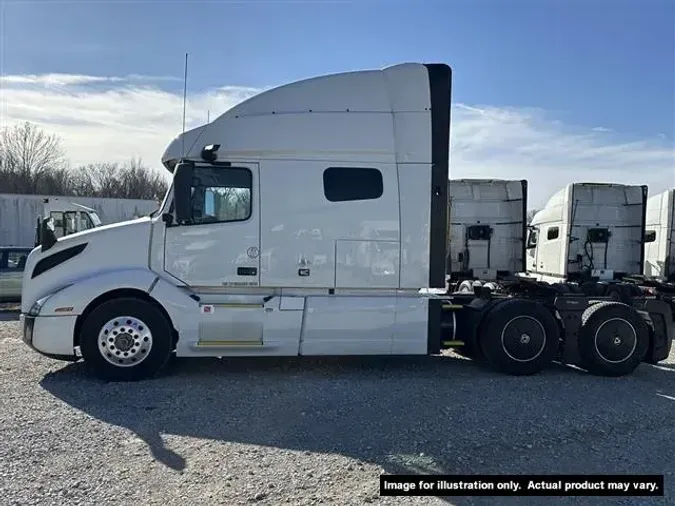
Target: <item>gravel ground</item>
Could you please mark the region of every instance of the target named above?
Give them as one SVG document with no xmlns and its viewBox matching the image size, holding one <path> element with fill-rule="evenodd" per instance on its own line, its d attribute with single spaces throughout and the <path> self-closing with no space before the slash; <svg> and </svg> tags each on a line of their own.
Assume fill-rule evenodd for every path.
<svg viewBox="0 0 675 506">
<path fill-rule="evenodd" d="M 527 378 L 506 377 L 481 370 L 470 361 L 458 358 L 327 360 L 178 360 L 165 377 L 137 384 L 106 384 L 86 377 L 81 363 L 71 364 L 49 360 L 29 350 L 19 339 L 18 321 L 0 323 L 0 504 L 180 505 L 215 504 L 311 505 L 414 504 L 426 505 L 517 504 L 674 504 L 675 446 L 672 436 L 675 411 L 675 353 L 660 367 L 642 365 L 632 377 L 617 379 L 596 378 L 570 368 L 556 367 L 541 375 Z M 380 473 L 665 473 L 666 499 L 638 498 L 395 498 L 379 497 Z"/>
</svg>

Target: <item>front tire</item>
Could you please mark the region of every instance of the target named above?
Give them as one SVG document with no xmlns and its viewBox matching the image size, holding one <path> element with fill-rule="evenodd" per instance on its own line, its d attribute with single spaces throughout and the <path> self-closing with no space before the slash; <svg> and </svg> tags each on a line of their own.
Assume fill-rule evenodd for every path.
<svg viewBox="0 0 675 506">
<path fill-rule="evenodd" d="M 479 344 L 483 354 L 489 364 L 498 371 L 511 375 L 532 375 L 538 373 L 551 364 L 556 356 L 559 345 L 559 330 L 557 322 L 549 310 L 542 305 L 533 301 L 522 299 L 512 299 L 501 303 L 488 312 L 482 325 L 479 338 Z"/>
<path fill-rule="evenodd" d="M 93 374 L 99 378 L 108 381 L 137 381 L 150 378 L 160 372 L 168 362 L 173 351 L 172 327 L 166 317 L 152 303 L 136 298 L 121 298 L 107 301 L 95 308 L 84 320 L 80 334 L 80 347 L 85 363 Z"/>
</svg>

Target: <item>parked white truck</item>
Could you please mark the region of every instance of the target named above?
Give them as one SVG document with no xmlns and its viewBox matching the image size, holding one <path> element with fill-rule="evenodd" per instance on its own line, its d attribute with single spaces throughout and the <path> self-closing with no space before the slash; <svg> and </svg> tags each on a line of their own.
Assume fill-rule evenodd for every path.
<svg viewBox="0 0 675 506">
<path fill-rule="evenodd" d="M 527 228 L 527 199 L 528 185 L 526 180 L 464 179 L 451 179 L 448 184 L 450 233 L 448 248 L 448 267 L 449 283 L 451 291 L 472 292 L 477 285 L 495 290 L 499 289 L 499 282 L 508 279 L 525 270 L 525 239 Z"/>
<path fill-rule="evenodd" d="M 555 193 L 531 221 L 527 242 L 528 262 L 526 275 L 537 280 L 556 284 L 563 283 L 564 288 L 581 291 L 589 295 L 607 295 L 617 300 L 630 301 L 632 297 L 639 296 L 648 287 L 656 288 L 661 294 L 668 291 L 669 256 L 672 249 L 672 223 L 669 219 L 673 211 L 668 191 L 648 199 L 648 186 L 599 183 L 572 183 Z"/>
<path fill-rule="evenodd" d="M 41 240 L 36 232 L 36 224 L 40 230 L 42 221 L 49 218 L 57 238 L 93 228 L 106 224 L 129 220 L 139 216 L 146 215 L 157 208 L 157 202 L 149 200 L 100 198 L 88 197 L 70 197 L 46 195 L 0 194 L 0 246 L 16 246 L 25 247 L 34 246 Z"/>
<path fill-rule="evenodd" d="M 650 197 L 647 202 L 644 265 L 644 275 L 664 281 L 675 282 L 675 187 Z"/>
<path fill-rule="evenodd" d="M 668 357 L 673 324 L 669 305 L 648 298 L 643 313 L 626 304 L 599 305 L 587 297 L 514 297 L 423 293 L 424 289 L 444 289 L 446 281 L 451 71 L 446 64 L 406 63 L 385 68 L 320 76 L 268 90 L 237 105 L 207 125 L 183 133 L 167 146 L 162 162 L 174 177 L 160 210 L 152 216 L 82 232 L 56 240 L 47 228 L 40 248 L 33 249 L 27 261 L 21 310 L 25 342 L 43 355 L 65 360 L 84 360 L 94 374 L 110 380 L 140 380 L 160 371 L 172 355 L 185 357 L 336 355 L 425 355 L 468 343 L 494 368 L 509 374 L 534 374 L 556 359 L 581 364 L 594 374 L 627 375 L 643 361 L 655 363 Z M 631 323 L 630 328 L 605 324 L 619 319 Z M 668 323 L 664 327 L 650 323 L 661 318 Z"/>
<path fill-rule="evenodd" d="M 545 282 L 618 280 L 630 274 L 641 273 L 644 257 L 643 239 L 645 232 L 645 217 L 648 192 L 647 186 L 581 182 L 569 184 L 554 194 L 540 211 L 536 213 L 531 222 L 527 246 L 528 252 L 527 273 Z"/>
</svg>

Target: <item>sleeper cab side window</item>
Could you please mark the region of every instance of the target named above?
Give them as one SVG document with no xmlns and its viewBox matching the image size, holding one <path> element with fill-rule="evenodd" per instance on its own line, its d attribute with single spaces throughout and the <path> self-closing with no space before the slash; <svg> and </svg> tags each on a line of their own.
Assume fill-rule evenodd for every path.
<svg viewBox="0 0 675 506">
<path fill-rule="evenodd" d="M 327 200 L 331 202 L 339 202 L 363 200 L 371 200 L 380 198 L 383 193 L 383 182 L 382 173 L 377 169 L 369 168 L 347 167 L 330 167 L 324 170 L 323 177 L 324 194 Z"/>
<path fill-rule="evenodd" d="M 220 223 L 242 221 L 248 220 L 252 213 L 252 173 L 248 168 L 228 167 L 200 167 L 195 170 L 195 183 L 192 187 L 191 207 L 193 223 L 198 224 Z"/>
<path fill-rule="evenodd" d="M 553 240 L 558 238 L 559 236 L 559 229 L 557 226 L 555 227 L 548 228 L 547 233 L 547 239 L 549 240 Z"/>
<path fill-rule="evenodd" d="M 656 231 L 654 230 L 646 230 L 644 238 L 644 242 L 647 243 L 654 242 L 656 239 Z"/>
</svg>

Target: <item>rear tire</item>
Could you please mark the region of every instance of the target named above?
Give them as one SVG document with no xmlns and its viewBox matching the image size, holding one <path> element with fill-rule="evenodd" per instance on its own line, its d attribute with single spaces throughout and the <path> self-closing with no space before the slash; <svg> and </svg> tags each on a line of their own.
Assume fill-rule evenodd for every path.
<svg viewBox="0 0 675 506">
<path fill-rule="evenodd" d="M 542 305 L 533 301 L 522 299 L 512 299 L 501 303 L 488 312 L 481 327 L 479 343 L 483 356 L 494 369 L 510 375 L 532 375 L 538 373 L 551 364 L 557 354 L 559 343 L 559 328 L 553 315 Z"/>
<path fill-rule="evenodd" d="M 622 376 L 630 374 L 638 367 L 645 357 L 649 346 L 650 336 L 649 330 L 645 322 L 635 309 L 621 302 L 608 301 L 594 304 L 586 309 L 582 315 L 582 323 L 578 337 L 578 348 L 581 360 L 581 366 L 586 369 L 592 374 L 600 376 Z"/>
<path fill-rule="evenodd" d="M 612 284 L 608 286 L 604 296 L 611 297 L 612 300 L 625 303 L 626 304 L 630 304 L 633 296 L 633 292 L 630 285 L 626 284 Z"/>
<path fill-rule="evenodd" d="M 166 317 L 152 304 L 138 298 L 121 298 L 107 301 L 94 309 L 87 317 L 83 323 L 80 335 L 80 347 L 85 363 L 93 374 L 99 378 L 108 381 L 137 381 L 147 379 L 159 373 L 168 362 L 173 351 L 172 327 Z"/>
</svg>

